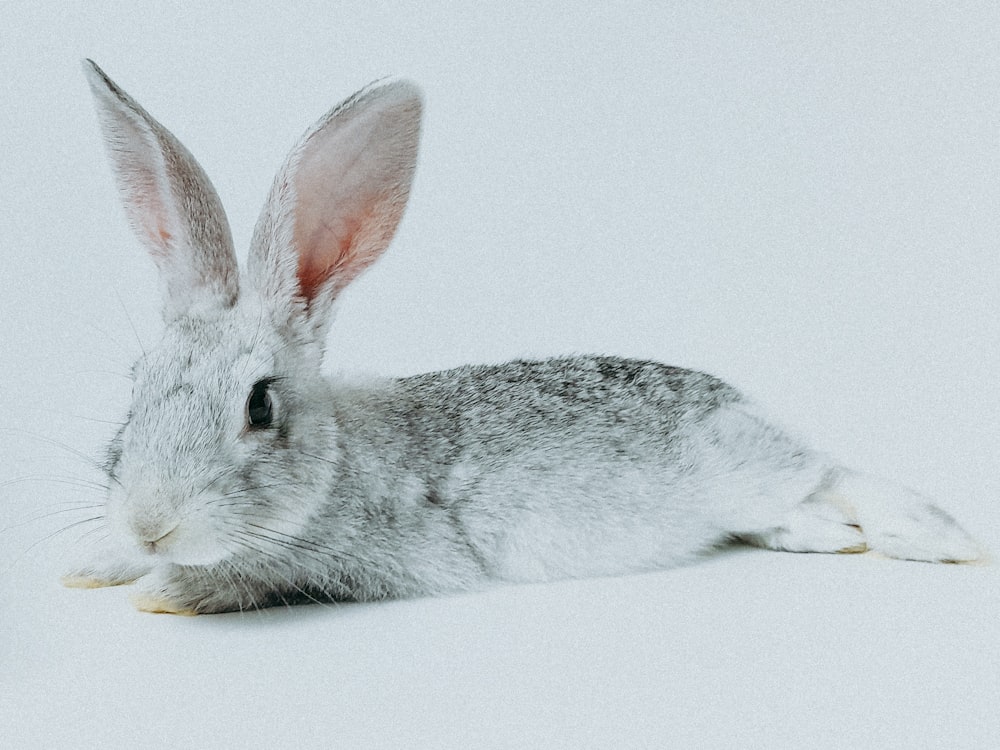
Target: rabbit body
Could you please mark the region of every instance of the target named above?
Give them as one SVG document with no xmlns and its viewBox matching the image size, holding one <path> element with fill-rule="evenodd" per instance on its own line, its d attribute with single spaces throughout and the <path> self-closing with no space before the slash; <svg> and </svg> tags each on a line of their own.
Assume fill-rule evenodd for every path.
<svg viewBox="0 0 1000 750">
<path fill-rule="evenodd" d="M 730 388 L 708 376 L 649 363 L 598 357 L 578 357 L 465 368 L 387 382 L 381 387 L 333 397 L 334 417 L 348 447 L 337 467 L 336 500 L 327 506 L 325 528 L 328 538 L 351 521 L 338 511 L 343 491 L 365 503 L 364 517 L 378 518 L 375 524 L 364 523 L 364 549 L 381 549 L 386 558 L 400 557 L 396 583 L 386 580 L 386 591 L 393 594 L 462 589 L 492 580 L 534 581 L 648 570 L 682 561 L 726 537 L 726 503 L 714 503 L 711 475 L 738 457 L 717 443 L 710 414 L 738 396 Z M 380 575 L 396 566 L 376 565 Z M 730 470 L 728 480 L 739 482 L 738 472 Z M 746 456 L 747 461 L 769 460 L 761 456 Z M 789 456 L 772 456 L 779 465 Z"/>
<path fill-rule="evenodd" d="M 87 71 L 129 218 L 162 273 L 166 330 L 162 344 L 135 363 L 133 409 L 109 448 L 108 543 L 66 580 L 73 586 L 139 582 L 134 601 L 143 610 L 186 613 L 240 610 L 300 600 L 371 599 L 470 590 L 499 581 L 535 581 L 647 571 L 682 563 L 729 539 L 791 551 L 849 552 L 875 549 L 893 557 L 942 561 L 972 560 L 980 555 L 971 539 L 947 514 L 909 490 L 849 471 L 787 436 L 734 388 L 709 375 L 654 363 L 598 355 L 466 367 L 411 377 L 351 383 L 321 374 L 325 336 L 335 296 L 385 250 L 403 211 L 415 160 L 420 108 L 419 92 L 404 81 L 366 88 L 334 109 L 307 133 L 279 172 L 256 229 L 246 272 L 239 272 L 221 205 L 202 170 L 179 142 L 90 62 Z"/>
</svg>

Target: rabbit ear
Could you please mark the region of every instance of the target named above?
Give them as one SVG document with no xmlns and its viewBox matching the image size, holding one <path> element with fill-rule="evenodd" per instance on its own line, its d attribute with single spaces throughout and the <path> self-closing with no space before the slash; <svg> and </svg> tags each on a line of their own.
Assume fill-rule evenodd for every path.
<svg viewBox="0 0 1000 750">
<path fill-rule="evenodd" d="M 83 66 L 95 100 L 104 139 L 130 223 L 158 266 L 164 286 L 164 317 L 168 320 L 188 314 L 233 306 L 237 298 L 239 278 L 230 229 L 218 196 L 201 167 L 183 145 L 121 89 L 93 61 L 87 60 Z"/>
<path fill-rule="evenodd" d="M 393 236 L 404 211 L 415 166 L 422 106 L 419 89 L 407 81 L 395 81 L 372 85 L 338 105 L 312 127 L 293 150 L 277 176 L 256 227 L 250 255 L 249 278 L 278 315 L 307 318 L 320 342 L 325 331 L 332 301 L 356 277 L 382 254 Z"/>
</svg>

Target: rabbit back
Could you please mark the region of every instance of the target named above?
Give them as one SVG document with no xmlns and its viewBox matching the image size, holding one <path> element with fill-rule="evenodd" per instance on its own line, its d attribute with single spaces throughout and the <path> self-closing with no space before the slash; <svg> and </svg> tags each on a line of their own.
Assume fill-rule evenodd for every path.
<svg viewBox="0 0 1000 750">
<path fill-rule="evenodd" d="M 401 379 L 341 400 L 336 417 L 348 454 L 341 458 L 346 481 L 337 490 L 366 500 L 380 519 L 364 548 L 374 551 L 390 527 L 413 536 L 387 541 L 395 550 L 407 550 L 411 557 L 401 569 L 419 571 L 424 552 L 431 568 L 424 586 L 437 589 L 432 579 L 451 580 L 439 570 L 444 558 L 464 589 L 475 579 L 529 581 L 652 570 L 683 562 L 735 535 L 773 526 L 795 504 L 819 486 L 828 464 L 761 417 L 739 392 L 714 376 L 651 362 L 600 356 L 576 356 L 537 361 L 520 360 L 499 365 L 475 365 Z M 379 489 L 370 485 L 377 474 Z"/>
</svg>

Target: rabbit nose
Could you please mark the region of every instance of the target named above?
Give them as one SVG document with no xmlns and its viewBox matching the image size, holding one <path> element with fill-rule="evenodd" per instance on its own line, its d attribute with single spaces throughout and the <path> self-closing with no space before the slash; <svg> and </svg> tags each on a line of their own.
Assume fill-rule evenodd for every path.
<svg viewBox="0 0 1000 750">
<path fill-rule="evenodd" d="M 177 524 L 172 522 L 150 522 L 148 523 L 133 523 L 133 529 L 138 540 L 145 551 L 151 553 L 162 551 L 171 543 L 176 536 Z"/>
</svg>

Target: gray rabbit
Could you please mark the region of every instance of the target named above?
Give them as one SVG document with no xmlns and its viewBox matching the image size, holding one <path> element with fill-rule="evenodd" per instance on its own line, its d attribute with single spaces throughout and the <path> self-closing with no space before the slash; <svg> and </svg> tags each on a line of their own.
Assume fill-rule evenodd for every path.
<svg viewBox="0 0 1000 750">
<path fill-rule="evenodd" d="M 166 330 L 161 345 L 135 362 L 132 410 L 108 449 L 107 541 L 65 581 L 68 585 L 96 586 L 138 582 L 133 601 L 142 610 L 189 614 L 243 610 L 296 601 L 362 600 L 446 593 L 480 588 L 495 582 L 532 582 L 648 571 L 677 565 L 733 538 L 772 549 L 806 552 L 879 552 L 895 558 L 944 562 L 972 561 L 981 555 L 974 542 L 944 511 L 903 487 L 856 473 L 801 444 L 773 425 L 737 390 L 712 376 L 651 362 L 592 355 L 467 367 L 410 377 L 354 383 L 331 379 L 320 372 L 332 303 L 341 291 L 386 250 L 404 210 L 415 166 L 422 104 L 419 89 L 404 80 L 373 84 L 338 105 L 307 132 L 280 169 L 255 229 L 245 272 L 238 268 L 228 223 L 214 189 L 191 153 L 89 60 L 85 67 L 128 218 L 161 272 Z"/>
</svg>

